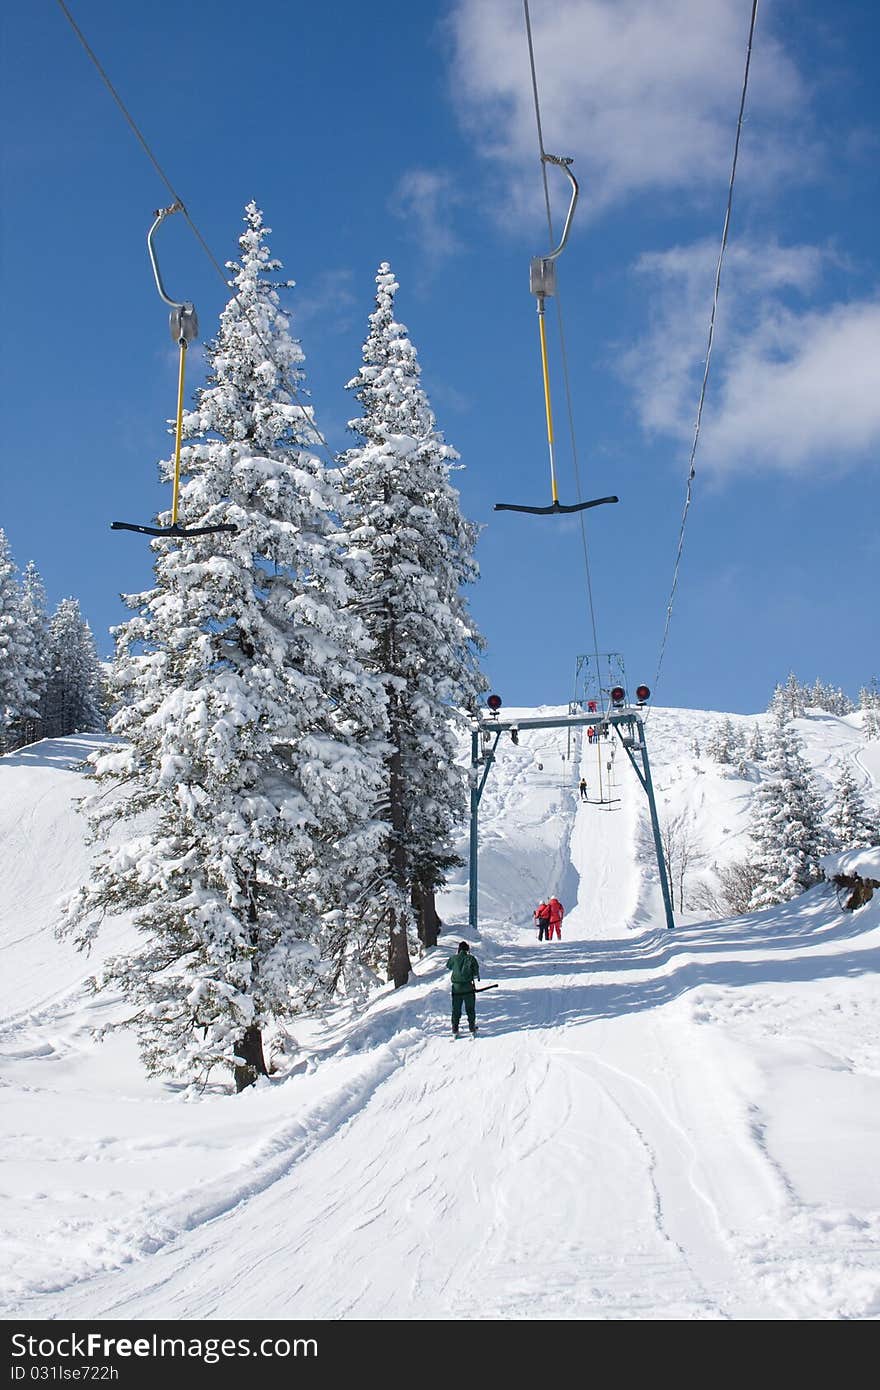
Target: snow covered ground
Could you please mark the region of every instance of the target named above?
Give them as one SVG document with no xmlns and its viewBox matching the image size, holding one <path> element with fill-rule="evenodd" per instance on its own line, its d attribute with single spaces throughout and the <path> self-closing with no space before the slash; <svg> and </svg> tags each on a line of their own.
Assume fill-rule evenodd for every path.
<svg viewBox="0 0 880 1390">
<path fill-rule="evenodd" d="M 643 794 L 623 755 L 556 729 L 503 740 L 481 804 L 480 931 L 472 943 L 492 991 L 479 996 L 480 1037 L 449 1039 L 446 958 L 464 932 L 467 890 L 463 879 L 444 896 L 442 946 L 419 963 L 411 986 L 383 990 L 360 1018 L 342 1010 L 298 1029 L 301 1052 L 287 1071 L 234 1098 L 217 1087 L 197 1097 L 143 1076 L 131 1039 L 115 1034 L 99 1045 L 91 1032 L 122 1006 L 87 996 L 81 982 L 95 966 L 52 936 L 56 899 L 87 875 L 90 850 L 74 804 L 86 784 L 76 765 L 96 740 L 84 737 L 36 745 L 0 760 L 0 1003 L 2 1191 L 0 1195 L 0 1315 L 40 1319 L 448 1319 L 880 1319 L 880 897 L 851 914 L 825 884 L 784 907 L 720 922 L 686 912 L 666 931 Z M 743 855 L 751 784 L 691 750 L 718 714 L 655 709 L 647 725 L 660 814 L 692 818 L 702 871 Z M 862 741 L 859 718 L 812 715 L 796 724 L 824 789 L 847 758 L 875 805 L 880 787 L 880 744 Z M 537 943 L 530 921 L 535 902 L 553 890 L 568 907 L 561 942 Z M 99 950 L 112 951 L 131 929 L 124 920 L 109 927 Z M 594 804 L 577 800 L 581 773 Z"/>
</svg>

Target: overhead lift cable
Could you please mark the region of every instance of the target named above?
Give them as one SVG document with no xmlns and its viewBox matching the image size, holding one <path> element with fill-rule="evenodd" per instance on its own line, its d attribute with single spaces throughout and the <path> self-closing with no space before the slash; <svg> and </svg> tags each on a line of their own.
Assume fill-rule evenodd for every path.
<svg viewBox="0 0 880 1390">
<path fill-rule="evenodd" d="M 744 72 L 725 215 L 720 250 L 716 268 L 706 354 L 689 463 L 684 507 L 682 515 L 664 628 L 653 686 L 655 695 L 668 638 L 683 549 L 685 530 L 692 498 L 695 473 L 695 461 L 707 388 L 712 351 L 723 261 L 728 239 L 739 149 L 747 93 L 753 41 L 759 0 L 753 0 L 751 14 Z"/>
<path fill-rule="evenodd" d="M 539 130 L 539 144 L 550 230 L 551 247 L 546 256 L 533 257 L 530 264 L 530 289 L 537 301 L 542 373 L 550 467 L 551 503 L 547 507 L 505 503 L 496 504 L 494 510 L 543 515 L 577 512 L 619 500 L 615 495 L 569 505 L 560 504 L 558 497 L 553 421 L 545 324 L 545 299 L 557 294 L 556 261 L 566 246 L 579 193 L 578 183 L 571 170 L 572 158 L 550 155 L 543 147 L 532 44 L 527 0 L 524 0 L 529 48 Z M 548 162 L 564 170 L 571 186 L 571 199 L 558 245 L 553 247 L 552 219 L 550 215 L 546 168 Z"/>
<path fill-rule="evenodd" d="M 577 497 L 580 508 L 578 515 L 584 563 L 588 602 L 597 672 L 599 671 L 599 646 L 585 522 L 582 503 L 583 497 L 576 436 L 560 291 L 557 286 L 555 298 L 566 404 Z M 546 152 L 544 147 L 539 94 L 528 0 L 524 0 L 524 11 L 539 152 L 541 166 L 548 231 L 549 245 L 553 247 L 554 237 Z"/>
<path fill-rule="evenodd" d="M 57 0 L 58 5 L 110 93 L 112 97 L 159 176 L 170 192 L 174 203 L 182 213 L 187 223 L 225 287 L 231 288 L 227 274 L 213 253 L 208 243 L 189 213 L 185 201 L 176 190 L 126 106 L 94 51 L 63 0 Z M 233 291 L 233 298 L 279 376 L 279 381 L 294 399 L 299 399 L 299 392 L 284 368 L 276 359 L 260 328 L 237 293 Z M 315 423 L 309 407 L 299 403 L 309 424 L 309 428 L 322 448 L 329 463 L 335 467 L 335 460 L 327 442 Z"/>
</svg>

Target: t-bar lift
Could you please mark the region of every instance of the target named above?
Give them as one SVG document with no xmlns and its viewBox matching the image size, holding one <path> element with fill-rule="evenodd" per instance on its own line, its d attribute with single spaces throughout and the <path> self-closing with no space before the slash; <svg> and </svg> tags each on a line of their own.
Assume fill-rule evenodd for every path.
<svg viewBox="0 0 880 1390">
<path fill-rule="evenodd" d="M 625 703 L 625 693 L 617 687 L 612 692 L 612 706 L 603 714 L 590 713 L 559 716 L 535 716 L 512 720 L 500 718 L 501 700 L 497 695 L 491 695 L 487 702 L 490 714 L 481 716 L 471 724 L 469 883 L 468 927 L 473 934 L 478 926 L 478 818 L 480 802 L 502 733 L 508 732 L 517 743 L 520 731 L 531 729 L 567 728 L 593 725 L 601 737 L 609 728 L 614 731 L 626 753 L 647 796 L 667 928 L 674 929 L 673 911 L 645 735 L 645 729 L 640 710 L 650 693 L 646 687 L 638 687 L 639 704 L 633 706 Z"/>
</svg>

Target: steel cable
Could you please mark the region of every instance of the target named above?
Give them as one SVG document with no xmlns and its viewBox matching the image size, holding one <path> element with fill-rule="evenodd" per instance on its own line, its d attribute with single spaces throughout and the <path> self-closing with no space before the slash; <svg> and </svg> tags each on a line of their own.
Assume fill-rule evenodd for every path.
<svg viewBox="0 0 880 1390">
<path fill-rule="evenodd" d="M 729 232 L 736 172 L 748 83 L 753 41 L 759 0 L 753 0 L 743 81 L 721 244 L 716 269 L 706 355 L 697 411 L 692 445 L 690 453 L 685 501 L 680 527 L 671 588 L 667 607 L 665 624 L 658 659 L 653 688 L 655 695 L 669 633 L 673 606 L 676 594 L 686 526 L 693 495 L 693 482 L 696 474 L 695 461 L 707 388 L 714 336 L 722 267 Z"/>
<path fill-rule="evenodd" d="M 551 204 L 543 135 L 533 42 L 528 0 L 524 0 L 524 10 L 539 149 L 543 182 L 550 250 L 554 244 Z M 560 291 L 557 284 L 556 299 L 557 322 L 560 341 L 561 357 L 577 497 L 579 504 L 583 500 L 564 328 Z M 601 681 L 597 629 L 585 521 L 582 511 L 578 516 L 584 561 L 588 602 L 595 656 L 597 677 L 601 697 Z"/>
<path fill-rule="evenodd" d="M 56 1 L 121 112 L 159 176 L 177 202 L 191 230 L 226 288 L 231 288 L 226 272 L 212 252 L 209 245 L 190 215 L 185 202 L 171 182 L 99 60 L 63 0 Z M 284 368 L 276 360 L 269 345 L 238 294 L 233 290 L 233 298 L 278 373 L 281 384 L 300 405 L 312 431 L 331 465 L 335 467 L 335 460 L 326 440 L 309 413 L 313 408 L 303 404 L 299 399 L 300 394 Z"/>
</svg>

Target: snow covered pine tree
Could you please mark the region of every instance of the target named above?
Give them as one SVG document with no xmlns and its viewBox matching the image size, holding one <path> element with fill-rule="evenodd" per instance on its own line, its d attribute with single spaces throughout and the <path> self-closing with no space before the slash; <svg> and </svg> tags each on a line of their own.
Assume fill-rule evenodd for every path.
<svg viewBox="0 0 880 1390">
<path fill-rule="evenodd" d="M 850 764 L 840 762 L 834 788 L 835 797 L 829 821 L 838 849 L 844 849 L 871 846 L 880 843 L 880 818 L 875 811 L 871 811 L 866 804 Z"/>
<path fill-rule="evenodd" d="M 820 880 L 822 876 L 819 860 L 830 847 L 830 838 L 823 825 L 823 808 L 803 751 L 803 745 L 790 720 L 785 702 L 780 702 L 769 742 L 768 763 L 771 777 L 757 789 L 753 802 L 749 833 L 758 851 L 753 863 L 756 880 L 749 907 L 759 908 L 790 900 Z"/>
<path fill-rule="evenodd" d="M 61 601 L 51 619 L 48 630 L 47 673 L 40 713 L 42 733 L 47 738 L 65 737 L 78 732 L 97 732 L 105 727 L 102 705 L 104 696 L 102 671 L 93 635 L 76 599 L 68 598 Z"/>
<path fill-rule="evenodd" d="M 0 528 L 0 754 L 17 745 L 14 726 L 20 718 L 28 696 L 25 666 L 27 648 L 23 627 L 21 605 L 21 594 L 17 579 L 17 571 L 6 534 Z"/>
<path fill-rule="evenodd" d="M 41 711 L 47 683 L 50 657 L 49 650 L 49 622 L 46 609 L 46 595 L 42 579 L 33 562 L 29 562 L 22 574 L 21 587 L 21 614 L 25 649 L 24 668 L 26 695 L 20 718 L 19 729 L 21 742 L 27 745 L 42 737 Z"/>
<path fill-rule="evenodd" d="M 859 693 L 859 709 L 863 716 L 863 727 L 864 735 L 867 740 L 880 739 L 880 684 L 874 676 L 869 685 L 862 688 Z"/>
<path fill-rule="evenodd" d="M 766 750 L 763 736 L 760 725 L 756 724 L 748 742 L 747 753 L 749 759 L 753 761 L 763 761 L 766 755 Z"/>
<path fill-rule="evenodd" d="M 781 716 L 786 719 L 798 718 L 803 716 L 808 702 L 809 691 L 801 684 L 793 671 L 791 670 L 784 685 L 777 683 L 770 701 L 767 712 L 777 718 Z"/>
<path fill-rule="evenodd" d="M 465 777 L 457 763 L 455 728 L 486 687 L 476 658 L 484 643 L 467 611 L 461 587 L 479 574 L 473 556 L 477 529 L 461 515 L 459 494 L 451 485 L 450 472 L 459 455 L 443 441 L 421 382 L 417 354 L 405 327 L 394 319 L 394 300 L 399 287 L 387 262 L 378 267 L 376 300 L 359 372 L 348 385 L 362 406 L 362 416 L 349 424 L 362 440 L 341 457 L 347 504 L 344 522 L 353 549 L 363 556 L 359 606 L 374 643 L 371 665 L 386 686 L 392 743 L 385 773 L 392 828 L 388 847 L 391 875 L 400 895 L 416 908 L 419 935 L 425 947 L 436 944 L 439 924 L 433 897 L 455 860 L 452 836 L 465 817 Z M 406 917 L 402 913 L 392 921 L 389 945 L 389 975 L 397 985 L 405 983 L 411 969 Z"/>
<path fill-rule="evenodd" d="M 729 764 L 738 763 L 743 756 L 745 744 L 744 734 L 740 728 L 734 725 L 730 717 L 726 716 L 715 728 L 706 746 L 706 754 L 721 764 Z"/>
<path fill-rule="evenodd" d="M 357 660 L 364 639 L 361 625 L 348 609 L 348 580 L 336 521 L 339 499 L 313 448 L 317 441 L 311 408 L 298 403 L 303 356 L 281 309 L 261 211 L 250 202 L 219 335 L 207 348 L 209 380 L 184 422 L 180 508 L 183 524 L 233 522 L 237 534 L 155 540 L 155 588 L 127 600 L 138 613 L 119 629 L 114 681 L 120 704 L 110 728 L 125 744 L 96 760 L 97 776 L 117 784 L 116 799 L 93 810 L 98 827 L 122 817 L 141 820 L 128 842 L 105 850 L 91 882 L 71 904 L 65 926 L 87 945 L 103 913 L 132 911 L 144 944 L 108 962 L 98 982 L 120 989 L 134 1009 L 124 1022 L 136 1028 L 147 1071 L 202 1081 L 218 1063 L 232 1068 L 238 1090 L 266 1071 L 263 1030 L 315 1004 L 359 968 L 338 925 L 346 903 L 378 869 L 388 827 L 371 813 L 382 788 L 384 692 Z"/>
</svg>

